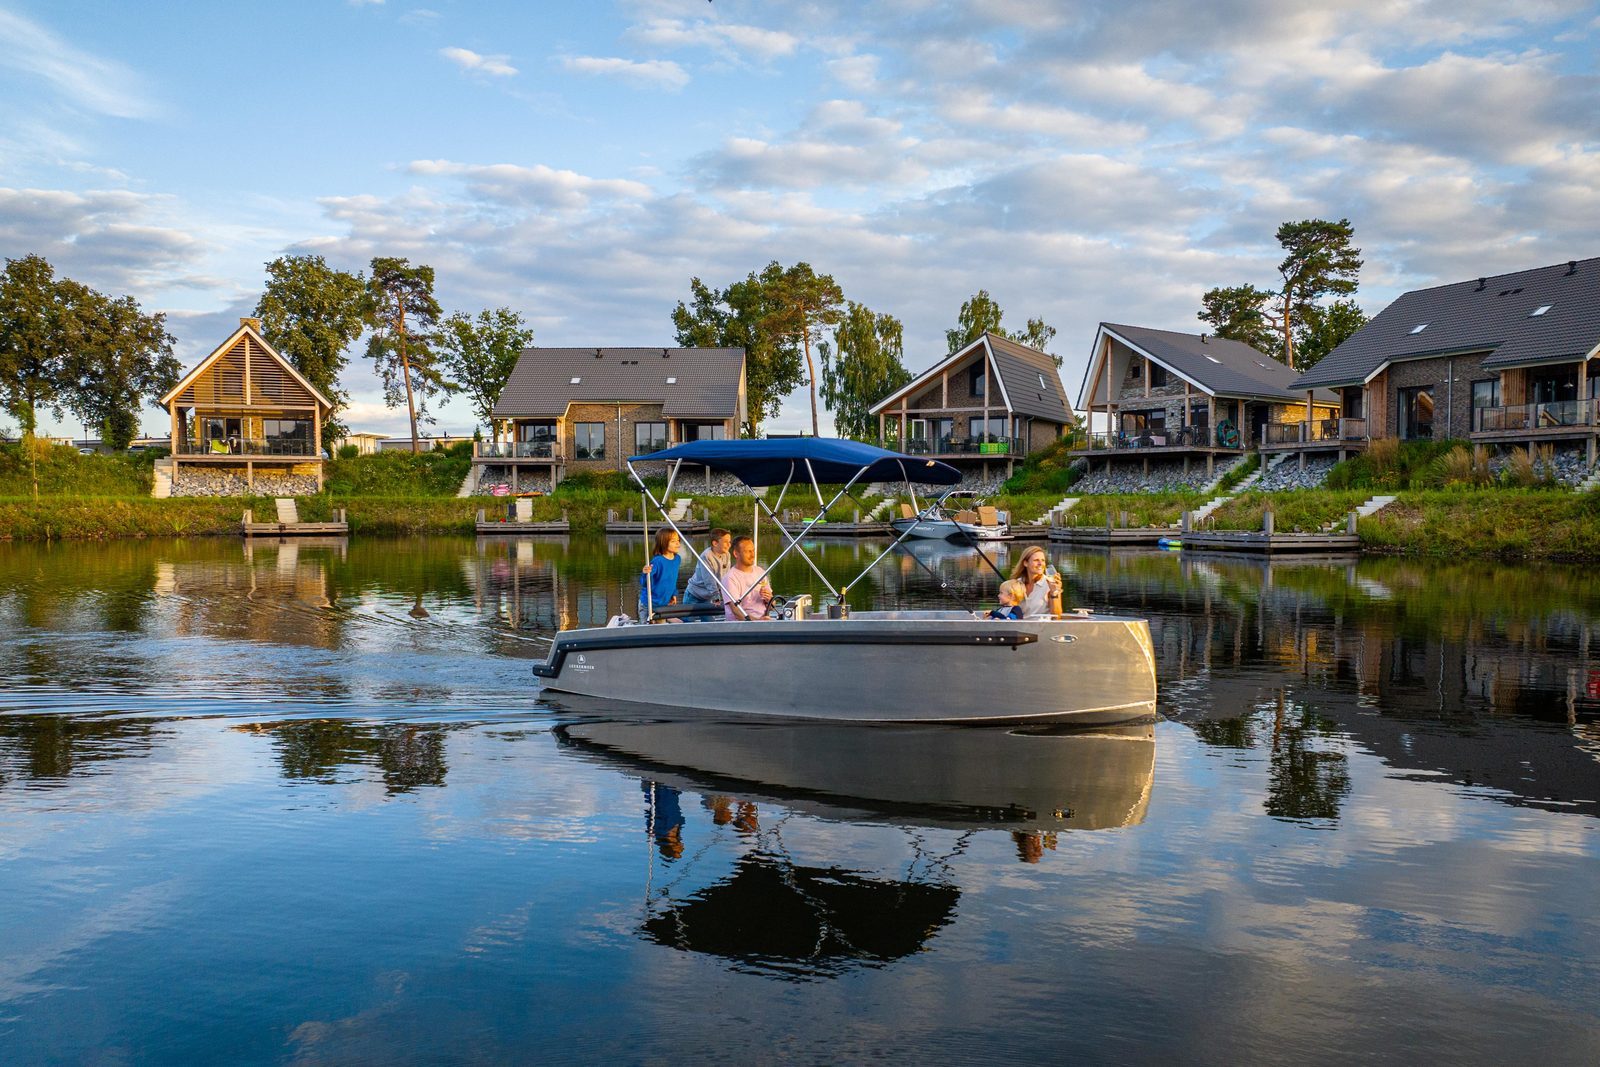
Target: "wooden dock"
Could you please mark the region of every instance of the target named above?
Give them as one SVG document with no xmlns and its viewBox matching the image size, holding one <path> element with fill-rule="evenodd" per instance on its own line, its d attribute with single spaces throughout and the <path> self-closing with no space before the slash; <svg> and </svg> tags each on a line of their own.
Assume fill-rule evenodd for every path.
<svg viewBox="0 0 1600 1067">
<path fill-rule="evenodd" d="M 845 538 L 893 536 L 894 532 L 890 524 L 886 522 L 820 522 L 811 527 L 808 536 Z M 805 523 L 784 522 L 782 527 L 792 536 L 798 536 L 805 528 Z"/>
<path fill-rule="evenodd" d="M 1168 527 L 1059 526 L 1049 528 L 1048 539 L 1053 543 L 1121 547 L 1139 547 L 1154 546 L 1164 538 L 1176 536 L 1178 532 Z"/>
<path fill-rule="evenodd" d="M 605 530 L 606 534 L 643 534 L 646 524 L 636 514 L 635 510 L 631 507 L 627 510 L 625 518 L 619 518 L 615 509 L 608 509 Z M 708 509 L 702 508 L 700 519 L 690 519 L 674 520 L 679 531 L 684 534 L 705 533 L 711 529 Z M 664 520 L 659 519 L 648 522 L 648 528 L 652 532 L 658 528 L 670 528 Z"/>
<path fill-rule="evenodd" d="M 1361 552 L 1361 542 L 1356 528 L 1357 516 L 1355 512 L 1348 514 L 1343 531 L 1329 529 L 1313 532 L 1279 532 L 1275 530 L 1274 513 L 1268 509 L 1263 518 L 1263 529 L 1256 531 L 1232 530 L 1186 530 L 1181 534 L 1183 551 L 1242 553 L 1261 555 L 1296 555 L 1347 556 Z M 1189 526 L 1189 518 L 1185 515 L 1185 526 Z"/>
<path fill-rule="evenodd" d="M 567 514 L 564 509 L 559 520 L 534 521 L 530 514 L 518 509 L 517 517 L 500 520 L 487 519 L 485 509 L 479 509 L 475 522 L 475 533 L 480 535 L 501 536 L 514 536 L 532 534 L 562 534 L 571 532 Z"/>
<path fill-rule="evenodd" d="M 348 535 L 349 527 L 345 510 L 339 508 L 337 521 L 328 522 L 303 522 L 299 519 L 296 500 L 290 498 L 275 499 L 277 521 L 265 522 L 255 522 L 253 509 L 248 509 L 243 512 L 240 531 L 244 537 L 286 537 L 295 536 L 342 537 Z"/>
</svg>

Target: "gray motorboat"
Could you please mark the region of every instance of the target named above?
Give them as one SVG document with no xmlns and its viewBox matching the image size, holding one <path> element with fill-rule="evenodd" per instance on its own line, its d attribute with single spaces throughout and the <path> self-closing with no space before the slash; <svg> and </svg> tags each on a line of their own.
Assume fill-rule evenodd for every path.
<svg viewBox="0 0 1600 1067">
<path fill-rule="evenodd" d="M 626 619 L 556 634 L 547 660 L 533 668 L 547 690 L 591 697 L 766 717 L 880 723 L 967 723 L 1072 722 L 1094 726 L 1153 717 L 1156 693 L 1154 655 L 1146 620 L 1084 611 L 1003 622 L 966 611 L 850 611 L 848 589 L 912 534 L 907 529 L 851 582 L 836 588 L 813 563 L 810 570 L 829 589 L 825 612 L 812 613 L 810 594 L 775 599 L 773 621 L 716 621 L 691 625 L 648 625 Z M 776 505 L 754 498 L 786 543 L 767 569 L 799 547 L 808 530 L 858 483 L 890 481 L 954 486 L 961 476 L 953 467 L 849 441 L 805 439 L 754 441 L 697 441 L 628 460 L 628 469 L 656 510 L 667 515 L 633 466 L 640 461 L 667 464 L 666 499 L 684 462 L 730 473 L 752 486 L 782 485 Z M 820 508 L 797 536 L 785 531 L 775 512 L 795 482 L 813 487 Z M 823 500 L 822 484 L 843 484 L 831 500 Z"/>
</svg>

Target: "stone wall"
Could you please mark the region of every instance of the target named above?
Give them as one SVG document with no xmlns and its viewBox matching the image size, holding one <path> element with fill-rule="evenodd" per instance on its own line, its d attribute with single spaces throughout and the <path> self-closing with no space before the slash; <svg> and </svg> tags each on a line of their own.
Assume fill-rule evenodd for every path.
<svg viewBox="0 0 1600 1067">
<path fill-rule="evenodd" d="M 215 497 L 252 495 L 244 468 L 180 465 L 172 486 L 171 496 L 194 496 Z M 305 474 L 286 471 L 256 469 L 253 495 L 273 497 L 310 496 L 318 493 L 317 480 L 314 474 Z"/>
<path fill-rule="evenodd" d="M 1112 464 L 1109 474 L 1102 463 L 1093 465 L 1090 473 L 1074 484 L 1071 491 L 1075 495 L 1088 495 L 1169 491 L 1201 488 L 1245 461 L 1249 457 L 1241 455 L 1218 460 L 1213 473 L 1208 475 L 1204 461 L 1191 460 L 1189 472 L 1184 472 L 1182 461 L 1151 462 L 1147 475 L 1141 463 Z"/>
</svg>

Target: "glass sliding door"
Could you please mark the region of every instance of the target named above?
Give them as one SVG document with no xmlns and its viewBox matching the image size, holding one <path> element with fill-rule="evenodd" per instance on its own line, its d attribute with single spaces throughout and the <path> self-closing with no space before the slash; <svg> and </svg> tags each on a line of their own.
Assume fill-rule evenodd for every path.
<svg viewBox="0 0 1600 1067">
<path fill-rule="evenodd" d="M 1398 390 L 1399 431 L 1401 439 L 1429 439 L 1433 438 L 1434 401 L 1430 387 L 1415 387 Z"/>
</svg>

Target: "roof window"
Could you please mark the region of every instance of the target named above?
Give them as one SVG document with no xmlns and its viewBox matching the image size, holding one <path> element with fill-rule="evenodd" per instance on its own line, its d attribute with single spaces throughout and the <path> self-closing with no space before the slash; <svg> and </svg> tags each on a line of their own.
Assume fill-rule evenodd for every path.
<svg viewBox="0 0 1600 1067">
<path fill-rule="evenodd" d="M 666 379 L 666 384 L 673 385 L 677 383 L 677 378 L 674 376 L 668 376 Z"/>
<path fill-rule="evenodd" d="M 1553 308 L 1554 304 L 1545 304 L 1537 307 L 1529 313 L 1529 317 L 1539 317 L 1545 315 Z"/>
<path fill-rule="evenodd" d="M 1041 389 L 1042 388 L 1046 388 L 1046 383 L 1044 378 L 1042 374 L 1038 376 Z"/>
<path fill-rule="evenodd" d="M 1211 355 L 1207 354 L 1204 358 L 1213 363 L 1221 366 L 1221 361 Z"/>
<path fill-rule="evenodd" d="M 582 380 L 580 376 L 573 376 L 570 380 L 570 384 L 575 385 L 580 384 Z"/>
<path fill-rule="evenodd" d="M 1409 332 L 1412 335 L 1416 335 L 1422 333 L 1430 323 L 1423 322 L 1413 327 Z"/>
</svg>

